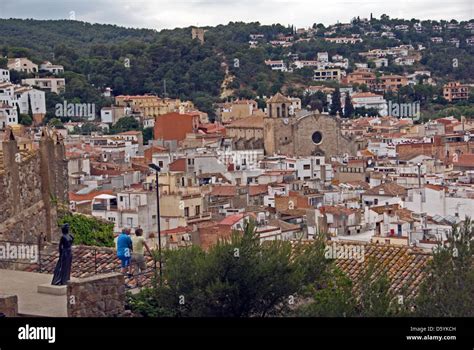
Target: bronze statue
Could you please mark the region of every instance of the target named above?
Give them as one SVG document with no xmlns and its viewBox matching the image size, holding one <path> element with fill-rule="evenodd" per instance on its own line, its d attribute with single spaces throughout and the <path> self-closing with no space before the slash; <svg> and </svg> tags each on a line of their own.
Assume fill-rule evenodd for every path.
<svg viewBox="0 0 474 350">
<path fill-rule="evenodd" d="M 59 259 L 55 268 L 52 283 L 52 285 L 66 285 L 70 278 L 72 262 L 72 246 L 74 238 L 69 232 L 69 224 L 65 223 L 61 228 L 62 232 L 62 236 L 60 240 L 59 247 Z"/>
</svg>

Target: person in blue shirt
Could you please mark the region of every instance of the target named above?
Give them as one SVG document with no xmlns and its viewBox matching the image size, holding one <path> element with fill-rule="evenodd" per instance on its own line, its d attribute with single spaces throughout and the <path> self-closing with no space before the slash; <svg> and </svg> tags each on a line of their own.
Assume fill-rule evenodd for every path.
<svg viewBox="0 0 474 350">
<path fill-rule="evenodd" d="M 133 248 L 133 244 L 130 236 L 131 230 L 128 228 L 124 228 L 119 236 L 118 236 L 116 245 L 117 249 L 117 257 L 121 260 L 121 264 L 122 274 L 126 274 L 128 268 L 128 274 L 131 275 L 131 264 L 130 264 L 132 253 Z"/>
</svg>

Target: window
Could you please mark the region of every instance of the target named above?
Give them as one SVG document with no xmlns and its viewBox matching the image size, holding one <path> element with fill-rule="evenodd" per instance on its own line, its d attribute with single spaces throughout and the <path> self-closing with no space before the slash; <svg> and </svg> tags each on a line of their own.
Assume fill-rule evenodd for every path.
<svg viewBox="0 0 474 350">
<path fill-rule="evenodd" d="M 163 161 L 159 161 L 158 164 L 158 165 L 161 169 L 163 166 Z"/>
<path fill-rule="evenodd" d="M 304 164 L 303 169 L 306 170 L 310 170 L 310 165 L 308 164 Z"/>
<path fill-rule="evenodd" d="M 184 215 L 185 217 L 189 217 L 189 207 L 185 207 L 184 210 Z"/>
<path fill-rule="evenodd" d="M 195 215 L 198 216 L 200 215 L 200 205 L 197 205 L 195 208 Z"/>
<path fill-rule="evenodd" d="M 133 227 L 133 218 L 127 218 L 127 226 L 132 227 Z"/>
<path fill-rule="evenodd" d="M 378 205 L 378 200 L 376 197 L 374 200 L 374 205 Z"/>
<path fill-rule="evenodd" d="M 312 134 L 312 139 L 313 143 L 317 144 L 321 144 L 322 140 L 322 133 L 318 131 L 317 131 Z"/>
</svg>

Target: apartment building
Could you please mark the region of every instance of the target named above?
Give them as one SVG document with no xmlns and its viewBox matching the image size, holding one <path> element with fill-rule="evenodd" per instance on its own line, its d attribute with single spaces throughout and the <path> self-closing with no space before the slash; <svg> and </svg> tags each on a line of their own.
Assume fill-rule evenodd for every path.
<svg viewBox="0 0 474 350">
<path fill-rule="evenodd" d="M 468 100 L 469 96 L 469 86 L 467 85 L 462 84 L 459 82 L 449 82 L 443 86 L 443 97 L 450 102 L 454 102 L 462 100 Z"/>
<path fill-rule="evenodd" d="M 66 87 L 66 83 L 64 78 L 33 78 L 29 79 L 22 79 L 22 84 L 27 85 L 41 89 L 50 91 L 50 92 L 58 94 L 64 92 Z"/>
<path fill-rule="evenodd" d="M 326 81 L 331 80 L 340 81 L 342 76 L 342 73 L 340 69 L 318 69 L 314 70 L 313 80 L 316 81 Z"/>
</svg>

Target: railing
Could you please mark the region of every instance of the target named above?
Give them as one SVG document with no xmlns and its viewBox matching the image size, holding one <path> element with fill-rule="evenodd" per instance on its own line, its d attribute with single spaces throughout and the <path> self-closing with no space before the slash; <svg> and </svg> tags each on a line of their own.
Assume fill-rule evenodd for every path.
<svg viewBox="0 0 474 350">
<path fill-rule="evenodd" d="M 36 249 L 34 260 L 30 259 L 21 259 L 17 258 L 13 259 L 4 259 L 0 260 L 0 268 L 5 263 L 15 265 L 22 265 L 26 267 L 37 267 L 31 272 L 48 273 L 53 273 L 53 269 L 50 266 L 49 270 L 44 264 L 45 261 L 50 260 L 57 261 L 59 257 L 58 253 L 47 253 L 44 251 L 45 245 L 45 236 L 40 234 L 35 242 L 25 242 L 6 240 L 0 241 L 0 245 L 14 245 L 22 248 L 24 252 L 25 246 L 35 247 Z M 116 272 L 120 272 L 121 270 L 114 250 L 113 255 L 113 259 L 109 260 L 117 263 L 114 268 L 101 268 L 99 261 L 99 255 L 100 251 L 109 250 L 108 254 L 111 254 L 110 248 L 104 247 L 87 247 L 93 255 L 94 269 L 81 271 L 91 275 L 95 275 Z M 148 276 L 153 273 L 154 281 L 157 281 L 158 270 L 157 261 L 153 256 L 153 267 L 145 269 L 145 270 L 138 273 L 133 273 L 130 278 L 136 278 L 138 288 L 144 286 L 140 282 L 140 276 Z M 76 261 L 73 253 L 73 263 Z M 17 269 L 23 271 L 26 269 Z M 73 246 L 73 248 L 79 246 Z"/>
<path fill-rule="evenodd" d="M 105 204 L 93 204 L 92 208 L 93 210 L 102 211 L 106 211 L 107 209 L 107 205 Z"/>
</svg>

